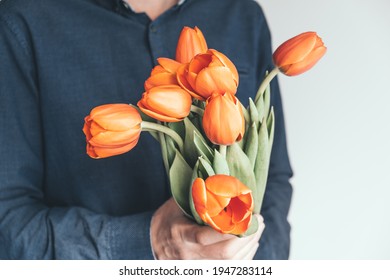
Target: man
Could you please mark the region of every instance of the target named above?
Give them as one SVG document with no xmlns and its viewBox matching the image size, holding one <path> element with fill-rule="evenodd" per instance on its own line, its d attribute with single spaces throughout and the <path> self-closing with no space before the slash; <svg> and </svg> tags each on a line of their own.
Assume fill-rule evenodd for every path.
<svg viewBox="0 0 390 280">
<path fill-rule="evenodd" d="M 275 139 L 266 194 L 263 206 L 259 231 L 250 237 L 242 238 L 217 233 L 210 228 L 198 226 L 184 217 L 171 199 L 158 145 L 149 135 L 143 134 L 139 143 L 130 153 L 102 160 L 92 160 L 85 154 L 85 139 L 81 130 L 84 118 L 94 106 L 109 103 L 137 103 L 143 91 L 143 85 L 158 57 L 174 57 L 176 42 L 183 26 L 198 27 L 203 31 L 209 46 L 226 54 L 237 66 L 240 76 L 240 83 L 237 95 L 243 102 L 254 95 L 265 72 L 272 64 L 269 32 L 262 11 L 254 1 L 246 0 L 127 1 L 113 0 L 35 0 L 3 0 L 0 4 L 0 120 L 2 131 L 0 138 L 0 248 L 4 258 L 25 259 L 249 259 L 288 259 L 289 243 L 289 226 L 287 217 L 291 196 L 291 187 L 288 181 L 291 175 L 286 147 L 282 107 L 277 83 L 272 83 L 272 103 L 275 107 L 276 118 Z"/>
</svg>

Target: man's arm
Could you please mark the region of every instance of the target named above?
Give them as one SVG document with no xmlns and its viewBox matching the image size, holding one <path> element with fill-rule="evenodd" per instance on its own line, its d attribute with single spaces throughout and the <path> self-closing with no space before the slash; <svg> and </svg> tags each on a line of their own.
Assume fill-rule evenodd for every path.
<svg viewBox="0 0 390 280">
<path fill-rule="evenodd" d="M 152 213 L 144 213 L 130 216 L 116 217 L 95 213 L 86 209 L 78 207 L 48 207 L 45 201 L 44 188 L 44 173 L 43 128 L 40 121 L 39 89 L 39 78 L 34 67 L 34 57 L 27 47 L 22 35 L 6 18 L 0 16 L 0 140 L 0 239 L 6 252 L 6 257 L 13 259 L 152 259 L 149 232 Z"/>
</svg>

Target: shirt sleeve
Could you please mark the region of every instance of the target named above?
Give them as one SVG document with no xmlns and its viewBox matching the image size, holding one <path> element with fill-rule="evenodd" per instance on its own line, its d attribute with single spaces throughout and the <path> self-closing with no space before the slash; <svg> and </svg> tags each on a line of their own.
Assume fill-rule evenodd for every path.
<svg viewBox="0 0 390 280">
<path fill-rule="evenodd" d="M 287 220 L 292 196 L 292 187 L 289 181 L 293 174 L 289 160 L 287 148 L 285 127 L 281 96 L 277 78 L 271 82 L 271 104 L 274 108 L 275 118 L 275 122 L 274 141 L 271 156 L 267 185 L 262 207 L 261 213 L 264 218 L 265 227 L 255 259 L 288 259 L 289 255 L 290 241 L 290 224 Z M 258 18 L 261 20 L 260 27 L 261 25 L 258 47 L 259 45 L 259 58 L 260 64 L 258 73 L 259 77 L 263 77 L 267 69 L 269 71 L 273 69 L 271 38 L 269 29 L 263 13 L 259 7 L 260 14 Z"/>
<path fill-rule="evenodd" d="M 43 128 L 40 121 L 39 88 L 39 76 L 34 67 L 34 57 L 20 32 L 4 17 L 0 16 L 0 155 L 0 258 L 19 259 L 153 259 L 149 234 L 150 222 L 153 213 L 150 212 L 127 216 L 117 217 L 96 213 L 80 207 L 49 207 L 45 201 L 44 186 L 44 180 L 45 164 L 43 154 L 44 139 L 42 135 Z"/>
</svg>

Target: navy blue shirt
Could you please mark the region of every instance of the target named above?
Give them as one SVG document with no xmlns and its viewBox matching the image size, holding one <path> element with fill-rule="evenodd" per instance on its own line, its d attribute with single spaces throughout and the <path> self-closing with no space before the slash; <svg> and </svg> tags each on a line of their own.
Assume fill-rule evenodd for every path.
<svg viewBox="0 0 390 280">
<path fill-rule="evenodd" d="M 237 96 L 244 104 L 255 94 L 266 69 L 272 69 L 270 35 L 262 10 L 254 0 L 186 0 L 183 5 L 175 6 L 152 22 L 144 13 L 135 13 L 125 7 L 120 0 L 2 0 L 0 5 L 0 258 L 25 259 L 152 259 L 149 231 L 151 217 L 154 211 L 170 197 L 169 190 L 158 143 L 147 133 L 142 133 L 140 141 L 132 151 L 122 155 L 100 160 L 91 159 L 86 154 L 85 137 L 82 132 L 83 120 L 93 107 L 108 103 L 135 103 L 142 97 L 143 85 L 158 57 L 174 58 L 177 40 L 183 26 L 198 27 L 203 31 L 209 46 L 226 54 L 237 66 L 240 76 L 240 83 Z M 290 229 L 287 218 L 291 197 L 290 178 L 292 174 L 287 153 L 282 107 L 277 81 L 272 83 L 272 103 L 275 108 L 276 122 L 275 137 L 267 189 L 262 211 L 266 226 L 256 255 L 257 259 L 288 259 Z"/>
</svg>

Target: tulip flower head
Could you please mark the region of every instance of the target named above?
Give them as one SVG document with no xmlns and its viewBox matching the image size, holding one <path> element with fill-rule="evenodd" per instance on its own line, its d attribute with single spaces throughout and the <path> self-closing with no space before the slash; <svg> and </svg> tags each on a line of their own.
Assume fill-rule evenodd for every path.
<svg viewBox="0 0 390 280">
<path fill-rule="evenodd" d="M 142 120 L 138 111 L 130 105 L 124 104 L 106 104 L 94 108 L 85 119 L 83 131 L 86 136 L 87 146 L 87 154 L 91 157 L 96 159 L 100 158 L 104 158 L 124 153 L 130 151 L 138 142 L 141 131 L 141 124 Z"/>
<path fill-rule="evenodd" d="M 196 55 L 189 64 L 184 64 L 177 69 L 177 79 L 180 85 L 190 93 L 195 98 L 203 101 L 208 99 L 213 93 L 217 93 L 222 94 L 226 92 L 233 94 L 235 94 L 238 86 L 239 78 L 237 70 L 233 63 L 223 54 L 210 48 L 206 53 Z"/>
<path fill-rule="evenodd" d="M 196 211 L 201 219 L 207 224 L 216 230 L 222 233 L 228 233 L 238 235 L 244 233 L 248 228 L 251 221 L 253 208 L 253 200 L 251 190 L 236 178 L 232 176 L 224 175 L 212 175 L 205 180 L 201 178 L 195 179 L 192 186 L 192 197 Z"/>
<path fill-rule="evenodd" d="M 180 87 L 176 85 L 165 85 L 154 87 L 143 93 L 142 98 L 137 104 L 141 111 L 147 115 L 151 117 L 160 121 L 167 122 L 177 122 L 182 120 L 189 115 L 192 103 L 192 99 L 190 95 L 184 90 Z"/>
<path fill-rule="evenodd" d="M 208 49 L 206 41 L 201 31 L 197 26 L 193 29 L 189 27 L 184 27 L 182 30 L 178 40 L 176 51 L 176 60 L 180 63 L 189 63 L 195 55 L 201 53 L 205 53 Z"/>
<path fill-rule="evenodd" d="M 293 76 L 298 75 L 307 71 L 313 67 L 325 53 L 327 49 L 319 36 L 314 32 L 305 32 L 290 39 L 285 42 L 277 48 L 273 55 L 273 60 L 276 67 L 278 67 L 281 72 L 288 76 Z"/>
<path fill-rule="evenodd" d="M 245 121 L 239 100 L 233 95 L 229 93 L 225 93 L 223 94 L 214 94 L 207 100 L 202 122 L 204 131 L 209 140 L 213 143 L 219 145 L 230 145 L 242 139 L 245 131 Z"/>
<path fill-rule="evenodd" d="M 178 85 L 177 79 L 176 78 L 176 74 L 177 70 L 181 64 L 174 60 L 167 58 L 158 58 L 157 60 L 159 64 L 159 65 L 155 66 L 151 72 L 151 74 L 149 78 L 145 81 L 144 85 L 145 91 L 147 91 L 153 87 L 157 86 L 166 85 Z"/>
</svg>

